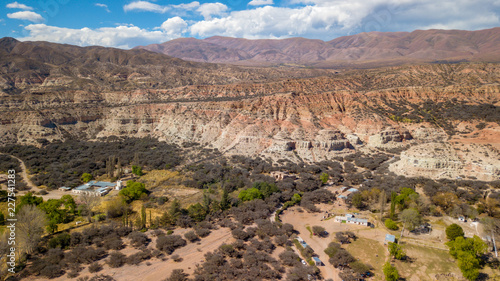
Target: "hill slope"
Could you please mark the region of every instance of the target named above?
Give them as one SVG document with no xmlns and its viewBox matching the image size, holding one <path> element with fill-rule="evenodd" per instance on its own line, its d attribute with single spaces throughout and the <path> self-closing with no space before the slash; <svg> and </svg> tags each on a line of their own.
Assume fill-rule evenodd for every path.
<svg viewBox="0 0 500 281">
<path fill-rule="evenodd" d="M 267 65 L 287 63 L 293 64 L 312 65 L 320 67 L 374 66 L 402 64 L 410 62 L 461 61 L 500 61 L 500 51 L 497 46 L 500 42 L 500 27 L 485 30 L 473 31 L 451 30 L 418 30 L 411 32 L 373 32 L 341 37 L 327 42 L 319 40 L 300 38 L 293 38 L 276 40 L 270 39 L 253 40 L 215 36 L 201 40 L 192 38 L 185 38 L 177 39 L 160 44 L 136 47 L 136 49 L 144 49 L 191 61 L 206 62 L 231 63 L 245 65 Z"/>
</svg>

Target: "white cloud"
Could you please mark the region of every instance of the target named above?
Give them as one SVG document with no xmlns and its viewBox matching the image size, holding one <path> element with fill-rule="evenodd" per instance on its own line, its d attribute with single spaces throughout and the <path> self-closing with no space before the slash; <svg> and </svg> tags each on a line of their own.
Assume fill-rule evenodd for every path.
<svg viewBox="0 0 500 281">
<path fill-rule="evenodd" d="M 44 19 L 41 15 L 31 11 L 22 11 L 18 12 L 12 13 L 7 14 L 7 17 L 12 19 L 27 20 L 35 23 L 39 23 L 44 21 Z"/>
<path fill-rule="evenodd" d="M 321 0 L 290 0 L 300 7 L 279 7 L 267 6 L 239 11 L 233 11 L 219 18 L 208 17 L 191 25 L 190 30 L 192 36 L 206 37 L 215 35 L 250 38 L 281 38 L 299 36 L 329 40 L 339 36 L 347 35 L 367 31 L 409 31 L 436 27 L 448 29 L 467 29 L 472 30 L 495 27 L 500 25 L 500 11 L 490 0 L 480 0 L 473 2 L 466 0 L 359 0 L 343 1 Z M 253 0 L 265 2 L 265 0 Z"/>
<path fill-rule="evenodd" d="M 98 3 L 96 3 L 95 6 L 104 8 L 109 14 L 111 12 L 106 4 Z"/>
<path fill-rule="evenodd" d="M 185 10 L 194 10 L 200 6 L 200 3 L 198 1 L 194 1 L 194 2 L 184 4 L 172 5 L 173 8 Z"/>
<path fill-rule="evenodd" d="M 228 7 L 221 3 L 218 2 L 214 3 L 206 3 L 201 5 L 197 10 L 206 20 L 210 20 L 214 15 L 217 16 L 223 15 L 228 9 Z"/>
<path fill-rule="evenodd" d="M 151 12 L 164 13 L 168 11 L 169 7 L 160 5 L 145 1 L 136 1 L 131 3 L 124 6 L 124 10 L 125 12 L 132 11 L 147 11 Z"/>
<path fill-rule="evenodd" d="M 177 16 L 176 17 L 170 18 L 164 22 L 162 24 L 160 28 L 168 35 L 171 37 L 181 37 L 183 33 L 185 33 L 187 30 L 188 25 L 186 21 L 185 21 L 181 18 Z"/>
<path fill-rule="evenodd" d="M 10 3 L 5 6 L 8 8 L 16 9 L 29 10 L 33 10 L 33 8 L 24 4 L 19 3 L 16 1 L 17 2 Z"/>
<path fill-rule="evenodd" d="M 140 45 L 144 45 L 162 42 L 177 38 L 159 30 L 153 31 L 142 29 L 136 26 L 128 26 L 106 27 L 95 29 L 86 28 L 78 29 L 63 28 L 41 24 L 31 24 L 24 28 L 31 34 L 27 37 L 19 38 L 20 40 L 35 41 L 45 41 L 70 44 L 81 46 L 98 45 L 108 47 L 115 47 L 127 49 Z"/>
<path fill-rule="evenodd" d="M 248 3 L 248 5 L 255 6 L 270 5 L 274 5 L 273 0 L 252 0 L 252 1 Z"/>
</svg>

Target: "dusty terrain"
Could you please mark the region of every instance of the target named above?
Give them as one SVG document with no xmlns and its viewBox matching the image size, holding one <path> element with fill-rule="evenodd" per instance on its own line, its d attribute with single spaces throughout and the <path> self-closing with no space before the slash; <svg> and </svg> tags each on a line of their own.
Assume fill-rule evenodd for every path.
<svg viewBox="0 0 500 281">
<path fill-rule="evenodd" d="M 322 220 L 326 211 L 330 212 L 334 211 L 338 214 L 344 214 L 349 212 L 346 208 L 332 205 L 320 204 L 321 213 L 309 213 L 305 211 L 299 212 L 300 207 L 292 207 L 285 211 L 281 216 L 282 221 L 291 224 L 300 232 L 299 236 L 310 246 L 326 265 L 319 267 L 324 277 L 340 280 L 338 276 L 339 271 L 328 263 L 328 257 L 323 251 L 330 242 L 335 240 L 335 233 L 341 231 L 352 231 L 358 236 L 357 240 L 344 246 L 354 257 L 359 259 L 363 262 L 373 266 L 375 275 L 372 280 L 384 280 L 381 265 L 389 260 L 389 254 L 384 243 L 386 233 L 400 236 L 400 231 L 391 231 L 378 221 L 374 214 L 367 212 L 361 212 L 359 217 L 368 219 L 375 224 L 374 228 L 349 224 L 336 223 L 333 218 Z M 448 249 L 443 243 L 447 241 L 444 231 L 446 226 L 452 223 L 457 223 L 457 220 L 446 217 L 444 221 L 440 219 L 430 220 L 434 230 L 429 234 L 414 235 L 405 231 L 404 236 L 400 243 L 410 258 L 410 262 L 394 261 L 395 265 L 406 280 L 441 280 L 441 274 L 451 274 L 456 277 L 460 278 L 461 274 L 454 260 L 448 253 Z M 306 227 L 315 225 L 323 226 L 330 235 L 326 238 L 320 238 L 316 236 L 311 236 Z M 467 223 L 460 223 L 467 235 L 476 234 L 474 225 Z"/>
<path fill-rule="evenodd" d="M 201 264 L 204 259 L 204 254 L 209 251 L 213 251 L 224 243 L 231 243 L 233 240 L 229 228 L 221 228 L 213 231 L 209 236 L 202 238 L 199 242 L 189 243 L 186 246 L 176 250 L 173 254 L 177 254 L 182 257 L 182 261 L 176 262 L 170 259 L 164 261 L 160 258 L 153 258 L 138 265 L 125 265 L 119 268 L 110 268 L 107 264 L 103 263 L 106 259 L 99 262 L 104 268 L 98 273 L 109 275 L 117 280 L 124 281 L 133 281 L 137 280 L 146 281 L 155 281 L 162 280 L 168 277 L 174 269 L 182 269 L 187 273 L 192 274 L 196 268 L 196 264 Z M 149 230 L 147 234 L 152 240 L 147 248 L 155 249 L 155 243 L 156 239 Z M 120 251 L 124 254 L 129 255 L 139 251 L 130 247 L 128 247 Z M 80 272 L 80 277 L 88 276 L 90 277 L 95 275 L 88 272 L 88 266 Z M 190 229 L 177 229 L 173 234 L 182 235 Z M 51 280 L 59 281 L 68 280 L 68 277 L 65 275 Z M 31 277 L 25 280 L 47 280 L 43 279 Z M 166 257 L 169 258 L 168 254 Z"/>
</svg>

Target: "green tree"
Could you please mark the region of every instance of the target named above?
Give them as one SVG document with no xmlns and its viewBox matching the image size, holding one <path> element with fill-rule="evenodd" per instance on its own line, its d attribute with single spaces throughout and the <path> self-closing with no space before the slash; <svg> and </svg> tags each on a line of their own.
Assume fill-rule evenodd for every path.
<svg viewBox="0 0 500 281">
<path fill-rule="evenodd" d="M 459 258 L 458 261 L 458 265 L 464 277 L 468 280 L 475 280 L 478 278 L 479 274 L 480 263 L 479 259 L 468 253 L 462 253 Z"/>
<path fill-rule="evenodd" d="M 224 211 L 230 208 L 230 204 L 228 191 L 225 189 L 223 189 L 222 195 L 220 203 L 220 209 Z"/>
<path fill-rule="evenodd" d="M 181 206 L 179 200 L 175 199 L 174 199 L 171 204 L 169 208 L 168 214 L 170 218 L 171 223 L 174 224 L 181 213 L 182 211 Z"/>
<path fill-rule="evenodd" d="M 140 198 L 142 194 L 146 194 L 147 192 L 144 183 L 137 182 L 133 181 L 128 181 L 127 184 L 126 188 L 122 189 L 119 193 L 124 199 L 128 203 L 134 200 L 136 200 Z"/>
<path fill-rule="evenodd" d="M 389 242 L 389 252 L 391 256 L 392 256 L 396 259 L 401 260 L 406 257 L 406 253 L 402 250 L 401 246 L 395 243 L 393 243 Z"/>
<path fill-rule="evenodd" d="M 88 173 L 83 173 L 81 177 L 81 181 L 85 183 L 86 183 L 92 180 L 93 178 L 92 174 Z"/>
<path fill-rule="evenodd" d="M 446 243 L 450 249 L 450 255 L 451 255 L 458 260 L 458 264 L 465 278 L 469 280 L 476 280 L 478 276 L 481 262 L 481 256 L 487 251 L 487 244 L 476 235 L 472 238 L 466 238 L 462 236 L 459 236 L 452 240 Z"/>
<path fill-rule="evenodd" d="M 389 218 L 385 220 L 385 225 L 388 229 L 393 230 L 398 230 L 399 227 L 398 227 L 397 223 L 392 220 L 392 219 Z"/>
<path fill-rule="evenodd" d="M 197 203 L 190 206 L 189 205 L 188 212 L 189 216 L 195 221 L 199 222 L 204 220 L 207 214 L 206 208 L 199 203 Z"/>
<path fill-rule="evenodd" d="M 252 188 L 255 188 L 259 190 L 262 194 L 264 198 L 266 198 L 270 196 L 272 194 L 276 192 L 279 192 L 279 190 L 275 184 L 273 183 L 264 182 L 260 181 L 256 181 L 258 182 L 254 182 Z"/>
<path fill-rule="evenodd" d="M 408 205 L 410 201 L 416 197 L 412 196 L 413 195 L 418 195 L 413 189 L 409 188 L 402 188 L 400 192 L 400 195 L 396 196 L 395 201 L 396 204 L 399 205 L 400 209 L 401 210 L 405 209 Z"/>
<path fill-rule="evenodd" d="M 252 187 L 246 190 L 242 190 L 239 194 L 238 197 L 241 201 L 250 201 L 256 199 L 263 199 L 264 197 L 260 190 Z"/>
<path fill-rule="evenodd" d="M 144 203 L 141 208 L 141 229 L 145 229 L 146 227 L 146 209 L 144 205 Z"/>
<path fill-rule="evenodd" d="M 23 196 L 22 196 L 19 198 L 20 200 L 18 204 L 16 206 L 16 213 L 20 210 L 22 206 L 27 205 L 32 205 L 37 206 L 44 202 L 42 197 L 32 196 L 34 195 L 30 192 L 28 192 L 28 193 Z"/>
<path fill-rule="evenodd" d="M 52 220 L 50 220 L 47 224 L 46 228 L 47 232 L 51 234 L 55 233 L 58 229 L 58 226 L 56 221 Z"/>
<path fill-rule="evenodd" d="M 132 173 L 138 176 L 142 176 L 143 174 L 142 167 L 134 165 L 132 167 Z"/>
<path fill-rule="evenodd" d="M 406 228 L 411 231 L 421 224 L 422 218 L 418 211 L 415 209 L 407 209 L 402 211 L 400 215 L 400 219 L 403 223 L 405 227 Z"/>
<path fill-rule="evenodd" d="M 353 206 L 354 206 L 359 209 L 363 207 L 364 206 L 363 201 L 363 197 L 361 193 L 359 192 L 355 192 L 352 196 L 352 202 Z"/>
<path fill-rule="evenodd" d="M 462 237 L 464 236 L 464 232 L 462 228 L 462 227 L 457 224 L 452 224 L 446 228 L 446 233 L 447 239 L 449 239 L 451 241 L 455 240 L 458 237 Z"/>
<path fill-rule="evenodd" d="M 393 219 L 395 218 L 395 210 L 397 194 L 396 192 L 392 191 L 391 194 L 391 199 L 390 214 L 390 218 Z"/>
<path fill-rule="evenodd" d="M 393 266 L 388 262 L 386 262 L 383 267 L 383 270 L 385 277 L 387 281 L 397 281 L 399 278 L 399 274 L 396 268 Z"/>
<path fill-rule="evenodd" d="M 320 179 L 324 185 L 325 184 L 328 182 L 329 178 L 329 174 L 325 173 L 323 173 L 320 175 Z"/>
</svg>

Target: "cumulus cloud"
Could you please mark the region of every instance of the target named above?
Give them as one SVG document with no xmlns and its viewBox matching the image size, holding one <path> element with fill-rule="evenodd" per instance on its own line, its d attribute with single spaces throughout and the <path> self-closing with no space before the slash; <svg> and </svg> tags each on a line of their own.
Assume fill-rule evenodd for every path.
<svg viewBox="0 0 500 281">
<path fill-rule="evenodd" d="M 252 0 L 252 1 L 248 3 L 248 5 L 255 6 L 270 5 L 274 5 L 273 0 Z"/>
<path fill-rule="evenodd" d="M 210 20 L 214 15 L 217 16 L 223 15 L 228 9 L 228 7 L 221 3 L 218 2 L 214 3 L 206 3 L 201 5 L 197 10 L 206 20 Z"/>
<path fill-rule="evenodd" d="M 96 3 L 95 6 L 104 8 L 109 14 L 111 12 L 106 4 L 98 3 Z"/>
<path fill-rule="evenodd" d="M 160 30 L 151 31 L 131 25 L 127 26 L 122 25 L 115 27 L 106 27 L 95 29 L 86 28 L 78 29 L 63 28 L 41 24 L 32 24 L 25 27 L 30 35 L 19 39 L 30 41 L 45 41 L 70 44 L 81 46 L 98 45 L 108 47 L 115 47 L 127 49 L 140 45 L 144 45 L 166 41 L 176 38 Z"/>
<path fill-rule="evenodd" d="M 132 11 L 147 11 L 151 12 L 164 13 L 168 11 L 169 7 L 156 4 L 146 1 L 136 1 L 131 3 L 124 6 L 124 10 L 125 12 Z"/>
<path fill-rule="evenodd" d="M 19 12 L 11 13 L 7 14 L 7 17 L 13 19 L 25 20 L 30 21 L 36 23 L 40 23 L 44 21 L 44 19 L 41 15 L 31 11 L 21 11 Z"/>
<path fill-rule="evenodd" d="M 268 6 L 239 11 L 233 11 L 222 17 L 214 18 L 208 17 L 191 25 L 190 29 L 191 35 L 205 37 L 216 35 L 251 38 L 281 38 L 299 36 L 328 40 L 340 36 L 371 31 L 411 31 L 417 29 L 437 28 L 450 29 L 482 29 L 500 25 L 499 17 L 500 13 L 498 6 L 487 0 L 482 0 L 475 2 L 464 0 L 444 0 L 440 1 L 428 0 L 359 0 L 343 1 L 321 0 L 290 0 L 297 6 L 293 7 L 278 7 Z"/>
<path fill-rule="evenodd" d="M 187 3 L 184 4 L 184 3 L 176 5 L 172 5 L 172 7 L 176 9 L 189 10 L 193 10 L 197 9 L 200 5 L 201 4 L 197 1 L 193 1 L 195 2 Z"/>
<path fill-rule="evenodd" d="M 17 2 L 10 3 L 5 6 L 8 8 L 16 9 L 29 10 L 33 10 L 33 8 L 24 4 L 19 3 L 16 1 Z"/>
<path fill-rule="evenodd" d="M 170 18 L 164 22 L 162 24 L 160 28 L 170 37 L 181 37 L 183 33 L 187 32 L 188 23 L 180 17 L 176 16 L 177 17 Z"/>
</svg>

